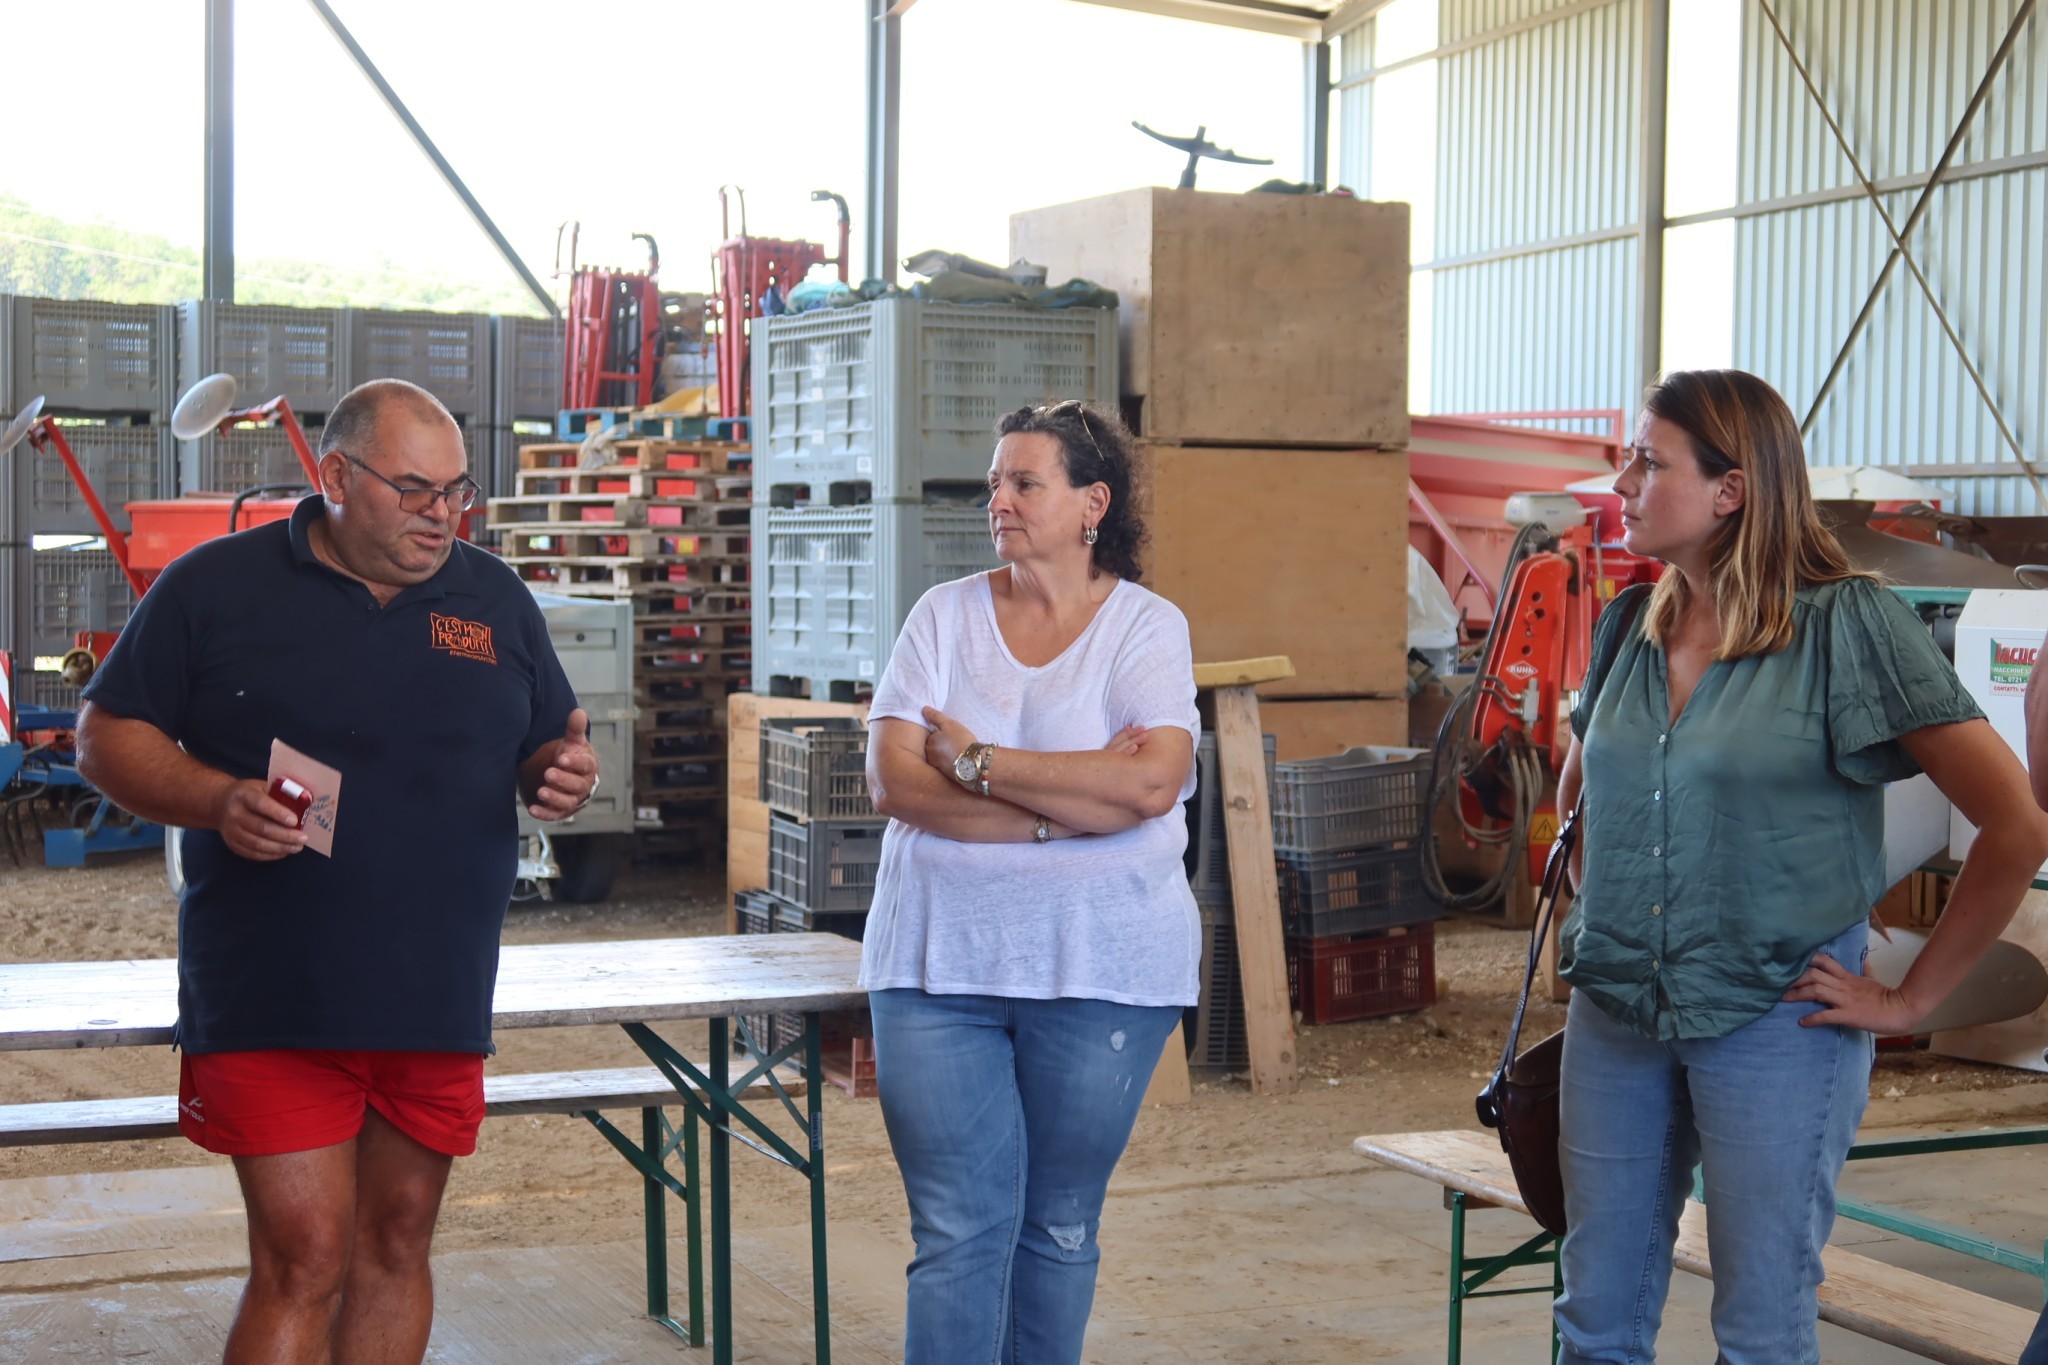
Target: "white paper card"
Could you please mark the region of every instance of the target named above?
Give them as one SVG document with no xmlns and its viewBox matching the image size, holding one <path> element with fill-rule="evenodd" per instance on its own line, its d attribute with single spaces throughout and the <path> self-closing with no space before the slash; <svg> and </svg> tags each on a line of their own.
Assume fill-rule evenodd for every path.
<svg viewBox="0 0 2048 1365">
<path fill-rule="evenodd" d="M 307 836 L 307 848 L 322 855 L 331 857 L 342 775 L 336 770 L 316 761 L 285 744 L 282 740 L 273 739 L 268 777 L 271 782 L 282 776 L 291 778 L 312 793 L 313 801 L 304 818 L 302 827 Z"/>
</svg>

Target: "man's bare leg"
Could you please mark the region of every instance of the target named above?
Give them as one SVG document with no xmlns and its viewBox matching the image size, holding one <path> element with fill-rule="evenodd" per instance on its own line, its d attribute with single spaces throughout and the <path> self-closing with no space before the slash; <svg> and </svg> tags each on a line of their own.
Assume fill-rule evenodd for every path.
<svg viewBox="0 0 2048 1365">
<path fill-rule="evenodd" d="M 452 1159 L 412 1140 L 372 1108 L 356 1141 L 354 1238 L 339 1315 L 333 1327 L 336 1365 L 418 1365 L 424 1356 L 432 1324 L 433 1292 L 428 1255 Z"/>
<path fill-rule="evenodd" d="M 355 1233 L 357 1162 L 355 1139 L 311 1151 L 233 1159 L 247 1209 L 252 1269 L 225 1350 L 224 1365 L 327 1365 Z"/>
</svg>

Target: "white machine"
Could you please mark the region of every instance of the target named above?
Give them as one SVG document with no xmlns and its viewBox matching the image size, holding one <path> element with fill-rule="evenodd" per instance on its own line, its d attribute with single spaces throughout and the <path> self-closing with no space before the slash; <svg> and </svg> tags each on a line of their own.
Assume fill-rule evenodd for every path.
<svg viewBox="0 0 2048 1365">
<path fill-rule="evenodd" d="M 1986 713 L 1992 727 L 2026 764 L 2024 694 L 2036 657 L 2048 632 L 2048 591 L 1976 589 L 1971 594 L 1957 622 L 1954 662 L 1959 678 Z M 1957 859 L 1965 857 L 1977 831 L 1959 812 L 1951 813 L 1950 852 Z"/>
<path fill-rule="evenodd" d="M 1994 729 L 2026 763 L 2025 691 L 2036 657 L 2048 633 L 2048 591 L 1974 589 L 1957 622 L 1954 662 L 1962 683 L 1984 709 Z M 2036 1008 L 1999 1021 L 1934 1033 L 1931 1048 L 1938 1054 L 2048 1072 L 2048 1008 L 2026 992 L 2019 974 L 2004 973 L 1996 981 L 1974 982 L 1980 995 L 2011 993 L 2001 1014 L 2033 998 Z M 2025 952 L 2037 959 L 2048 959 L 2048 898 L 2036 891 L 2024 901 L 1987 963 L 2003 952 L 2009 965 L 2025 967 L 2014 954 Z M 1965 857 L 1977 830 L 1957 812 L 1951 814 L 1951 856 Z"/>
</svg>

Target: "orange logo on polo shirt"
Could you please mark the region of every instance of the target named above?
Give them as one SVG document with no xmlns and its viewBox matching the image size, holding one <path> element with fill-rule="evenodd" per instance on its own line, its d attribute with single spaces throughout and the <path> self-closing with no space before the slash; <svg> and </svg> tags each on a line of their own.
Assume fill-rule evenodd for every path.
<svg viewBox="0 0 2048 1365">
<path fill-rule="evenodd" d="M 458 656 L 496 665 L 492 629 L 486 625 L 436 613 L 430 613 L 433 648 Z"/>
</svg>

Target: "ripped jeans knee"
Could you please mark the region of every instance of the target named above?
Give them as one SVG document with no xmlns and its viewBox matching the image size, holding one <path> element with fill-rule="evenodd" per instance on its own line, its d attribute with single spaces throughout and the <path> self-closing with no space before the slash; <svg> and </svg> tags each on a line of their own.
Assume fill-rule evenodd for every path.
<svg viewBox="0 0 2048 1365">
<path fill-rule="evenodd" d="M 1060 1252 L 1063 1259 L 1078 1259 L 1090 1242 L 1090 1230 L 1086 1224 L 1048 1225 L 1044 1230 Z"/>
</svg>

